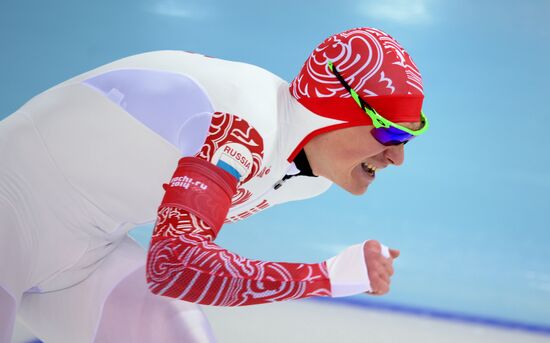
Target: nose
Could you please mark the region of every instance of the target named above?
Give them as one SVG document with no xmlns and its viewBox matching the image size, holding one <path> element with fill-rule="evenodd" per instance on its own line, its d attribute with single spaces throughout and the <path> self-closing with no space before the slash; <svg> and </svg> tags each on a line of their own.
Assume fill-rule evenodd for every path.
<svg viewBox="0 0 550 343">
<path fill-rule="evenodd" d="M 389 163 L 399 166 L 403 164 L 404 160 L 404 146 L 405 145 L 401 144 L 400 145 L 390 146 L 384 153 L 385 158 L 389 161 Z"/>
</svg>

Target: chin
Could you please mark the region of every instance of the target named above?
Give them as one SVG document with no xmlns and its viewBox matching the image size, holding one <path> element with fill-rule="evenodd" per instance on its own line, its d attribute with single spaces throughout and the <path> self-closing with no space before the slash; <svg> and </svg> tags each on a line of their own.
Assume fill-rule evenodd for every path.
<svg viewBox="0 0 550 343">
<path fill-rule="evenodd" d="M 343 188 L 348 192 L 354 195 L 359 196 L 365 194 L 368 188 L 368 184 L 367 186 L 355 186 L 341 187 Z"/>
</svg>

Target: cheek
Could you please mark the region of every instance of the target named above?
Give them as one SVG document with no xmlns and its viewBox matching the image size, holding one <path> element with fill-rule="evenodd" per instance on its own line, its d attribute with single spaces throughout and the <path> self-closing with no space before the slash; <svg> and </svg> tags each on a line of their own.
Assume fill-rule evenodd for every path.
<svg viewBox="0 0 550 343">
<path fill-rule="evenodd" d="M 363 162 L 368 159 L 378 155 L 382 153 L 385 149 L 385 147 L 379 144 L 369 144 L 355 147 L 344 152 L 341 157 L 342 163 L 350 167 L 353 167 Z"/>
<path fill-rule="evenodd" d="M 351 150 L 347 150 L 337 149 L 339 150 L 325 151 L 324 158 L 323 157 L 324 162 L 320 171 L 322 175 L 330 179 L 334 182 L 339 183 L 349 178 L 350 174 L 354 167 L 357 163 L 357 153 Z"/>
<path fill-rule="evenodd" d="M 360 138 L 356 137 L 348 142 L 348 154 L 349 158 L 353 158 L 357 160 L 363 160 L 366 158 L 379 154 L 387 148 L 378 142 L 369 132 L 363 134 Z"/>
<path fill-rule="evenodd" d="M 386 147 L 380 144 L 368 133 L 363 135 L 351 135 L 344 137 L 338 137 L 341 139 L 331 141 L 324 146 L 324 164 L 326 167 L 325 171 L 333 177 L 342 180 L 350 178 L 355 178 L 358 166 L 367 159 L 383 152 Z"/>
<path fill-rule="evenodd" d="M 333 170 L 335 170 L 338 178 L 343 182 L 348 183 L 353 183 L 352 179 L 353 181 L 360 176 L 359 172 L 361 168 L 360 164 L 364 161 L 365 157 L 364 151 L 356 149 L 354 149 L 342 153 L 338 158 L 333 161 Z"/>
<path fill-rule="evenodd" d="M 356 164 L 359 159 L 360 159 L 362 155 L 358 149 L 341 149 L 338 153 L 333 156 L 331 160 L 332 164 L 337 166 L 341 169 L 349 169 L 352 165 Z"/>
</svg>

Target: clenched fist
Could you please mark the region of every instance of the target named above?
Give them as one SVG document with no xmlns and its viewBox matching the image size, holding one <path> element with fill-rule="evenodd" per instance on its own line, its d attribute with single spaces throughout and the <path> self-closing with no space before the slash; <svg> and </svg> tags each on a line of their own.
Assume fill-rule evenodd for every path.
<svg viewBox="0 0 550 343">
<path fill-rule="evenodd" d="M 326 261 L 327 270 L 329 275 L 332 297 L 339 297 L 365 293 L 376 295 L 381 295 L 385 294 L 389 291 L 390 279 L 393 274 L 393 260 L 399 256 L 399 250 L 389 249 L 375 240 L 368 240 L 368 241 L 348 247 L 340 253 Z"/>
<path fill-rule="evenodd" d="M 382 246 L 377 240 L 368 240 L 363 246 L 365 262 L 367 266 L 368 274 L 372 291 L 366 293 L 374 295 L 381 295 L 386 294 L 389 290 L 391 280 L 390 279 L 394 272 L 393 266 L 393 262 L 400 254 L 399 250 L 391 249 L 386 249 L 384 252 Z"/>
</svg>

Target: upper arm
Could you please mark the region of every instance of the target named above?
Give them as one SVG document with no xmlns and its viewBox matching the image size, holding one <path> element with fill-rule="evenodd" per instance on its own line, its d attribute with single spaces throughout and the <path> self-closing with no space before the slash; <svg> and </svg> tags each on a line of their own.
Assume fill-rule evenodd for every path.
<svg viewBox="0 0 550 343">
<path fill-rule="evenodd" d="M 217 112 L 213 114 L 207 137 L 199 152 L 196 156 L 212 163 L 234 175 L 241 183 L 245 183 L 253 177 L 259 172 L 263 158 L 264 150 L 263 139 L 259 132 L 245 120 L 235 115 L 226 113 Z"/>
</svg>

